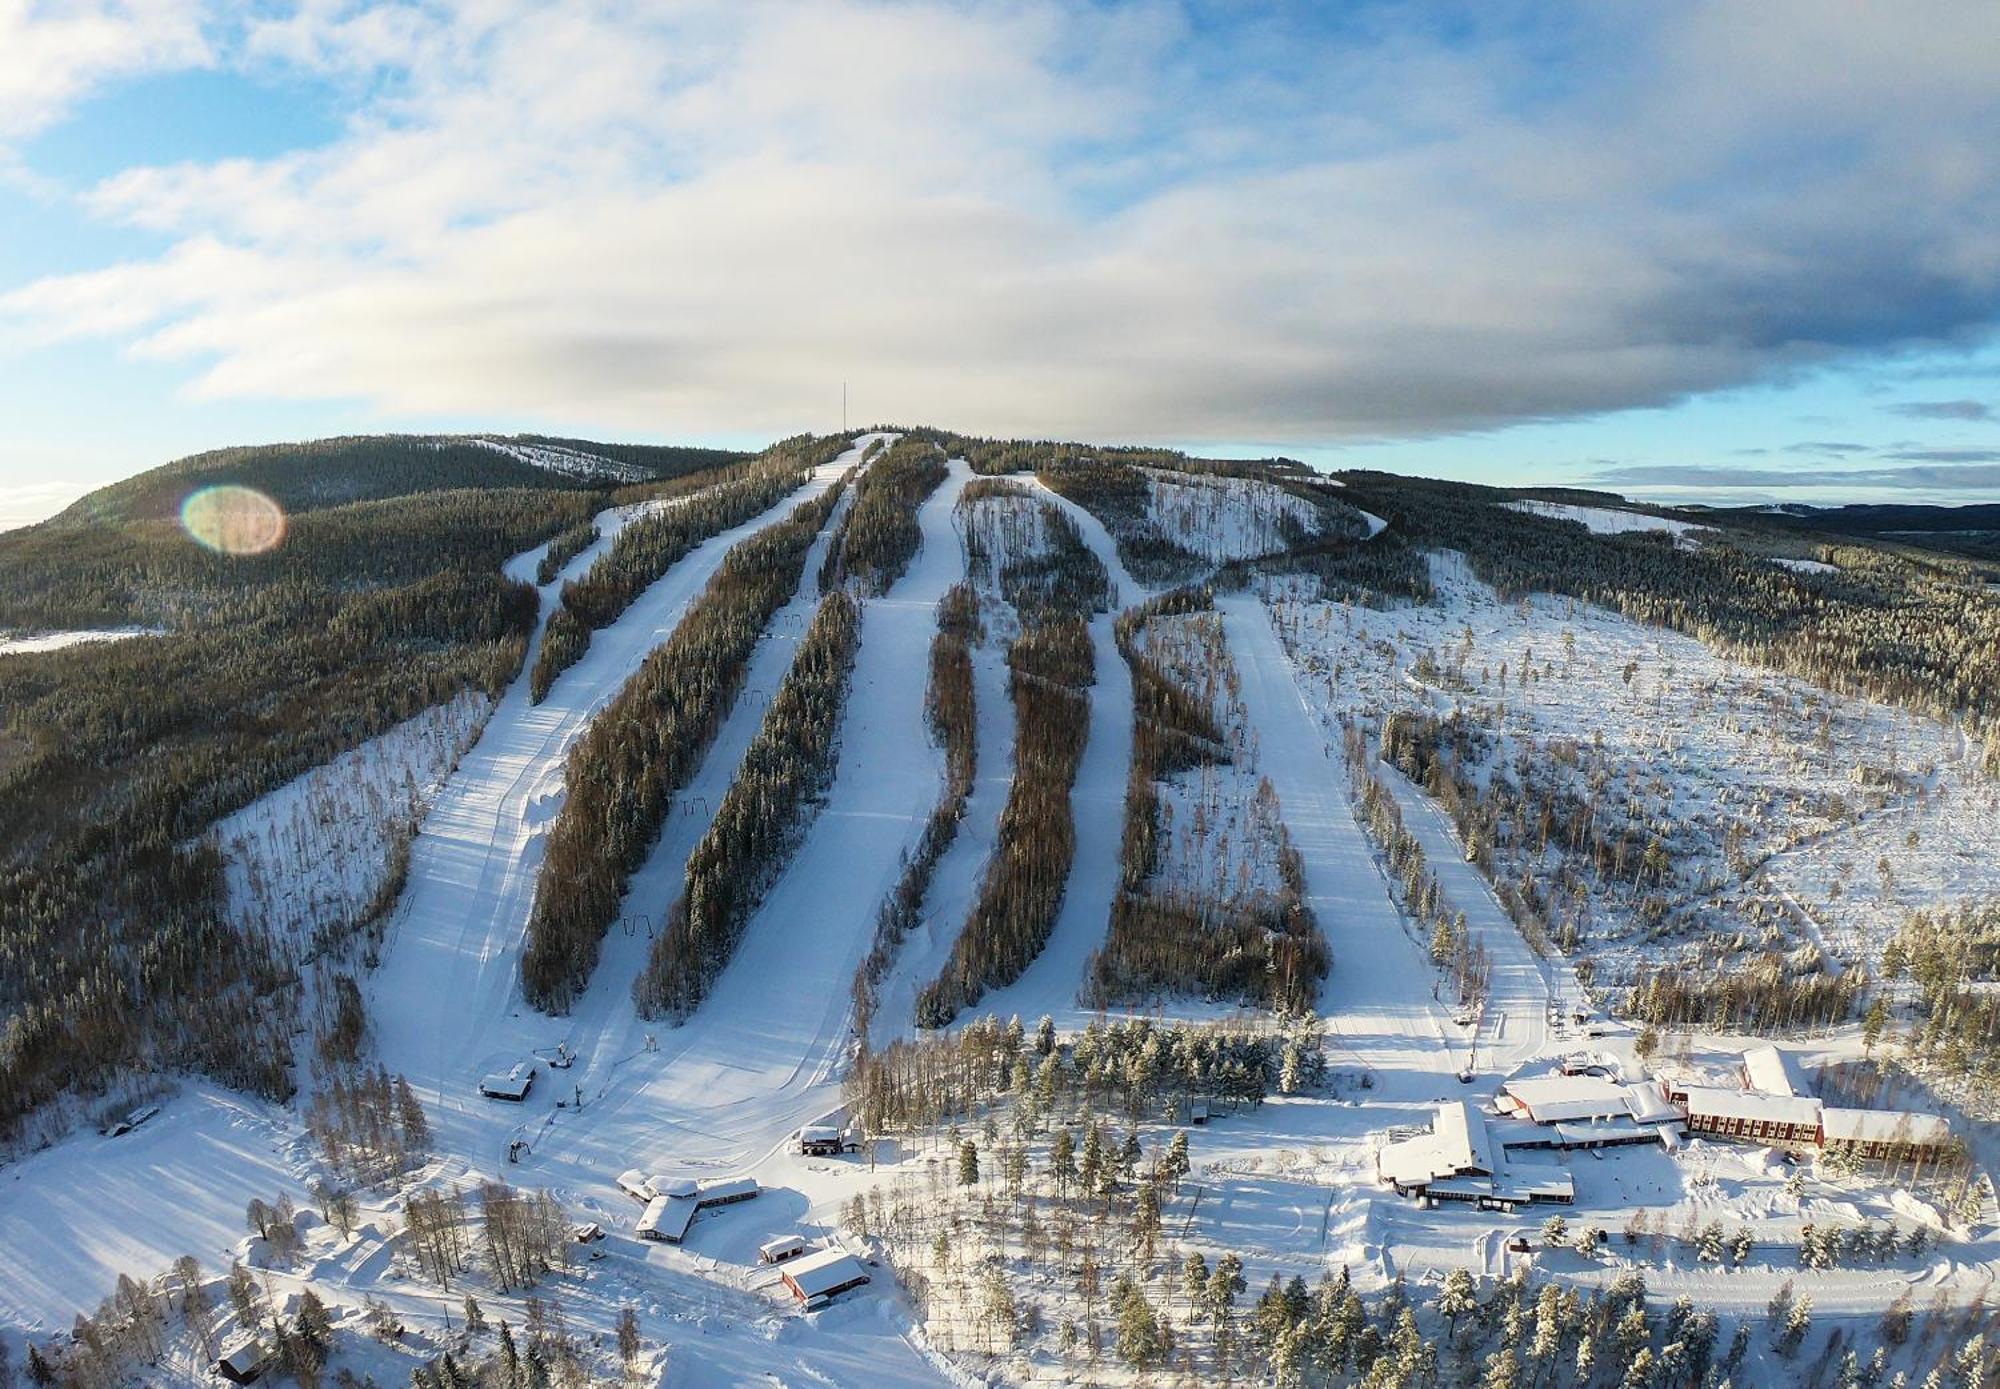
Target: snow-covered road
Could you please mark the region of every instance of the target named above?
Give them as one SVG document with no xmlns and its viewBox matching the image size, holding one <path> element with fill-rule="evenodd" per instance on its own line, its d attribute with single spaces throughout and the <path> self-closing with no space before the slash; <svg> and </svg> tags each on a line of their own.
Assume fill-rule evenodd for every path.
<svg viewBox="0 0 2000 1389">
<path fill-rule="evenodd" d="M 1259 737 L 1262 764 L 1278 796 L 1284 821 L 1304 865 L 1308 901 L 1332 950 L 1333 964 L 1318 1006 L 1329 1026 L 1333 1064 L 1366 1067 L 1383 1099 L 1442 1099 L 1464 1057 L 1445 1043 L 1450 1024 L 1431 994 L 1437 973 L 1407 933 L 1352 810 L 1338 754 L 1301 690 L 1265 604 L 1253 593 L 1219 595 L 1216 601 L 1240 675 L 1242 698 Z"/>
</svg>

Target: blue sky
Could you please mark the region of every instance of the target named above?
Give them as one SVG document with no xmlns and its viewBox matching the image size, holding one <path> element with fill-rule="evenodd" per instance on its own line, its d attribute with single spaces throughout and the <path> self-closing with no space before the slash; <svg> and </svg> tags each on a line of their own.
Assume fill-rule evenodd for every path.
<svg viewBox="0 0 2000 1389">
<path fill-rule="evenodd" d="M 1152 442 L 1508 483 L 1576 482 L 1669 500 L 1989 499 L 2000 495 L 2000 64 L 2000 11 L 1942 0 L 1916 26 L 1896 7 L 1707 4 L 1270 5 L 932 0 L 727 3 L 279 0 L 246 8 L 186 0 L 72 0 L 0 8 L 0 525 L 29 522 L 89 487 L 207 446 L 358 431 L 492 429 L 746 444 L 836 422 L 843 378 L 858 418 L 934 422 L 974 432 Z"/>
</svg>

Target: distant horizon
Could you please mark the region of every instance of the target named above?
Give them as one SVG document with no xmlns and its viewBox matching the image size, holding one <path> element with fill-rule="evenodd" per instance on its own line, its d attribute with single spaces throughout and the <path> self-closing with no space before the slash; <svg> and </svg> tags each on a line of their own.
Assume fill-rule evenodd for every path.
<svg viewBox="0 0 2000 1389">
<path fill-rule="evenodd" d="M 1868 495 L 1873 489 L 1862 487 L 1846 492 L 1820 487 L 1794 489 L 1814 495 L 1763 494 L 1726 488 L 1694 489 L 1673 485 L 1616 487 L 1592 479 L 1467 477 L 1386 465 L 1380 460 L 1324 464 L 1278 449 L 1218 449 L 1137 439 L 1112 443 L 1102 440 L 1073 440 L 1101 447 L 1155 447 L 1179 450 L 1194 458 L 1257 460 L 1288 457 L 1326 475 L 1347 471 L 1380 471 L 1404 477 L 1471 483 L 1505 489 L 1580 490 L 1615 496 L 1633 504 L 1666 508 L 1747 509 L 1802 505 L 1828 511 L 1845 506 L 1928 506 L 1951 510 L 2000 503 L 2000 490 L 1988 497 L 1887 497 Z M 51 484 L 44 488 L 0 489 L 0 534 L 32 526 L 53 518 L 89 494 L 187 459 L 231 448 L 302 445 L 343 435 L 323 434 L 280 439 L 245 439 L 194 449 L 120 475 L 86 484 Z M 444 430 L 358 430 L 344 434 L 419 437 L 545 435 L 608 445 L 719 448 L 755 453 L 776 440 L 750 441 L 587 434 L 552 429 L 472 428 Z M 1046 434 L 989 437 L 1054 438 Z"/>
</svg>

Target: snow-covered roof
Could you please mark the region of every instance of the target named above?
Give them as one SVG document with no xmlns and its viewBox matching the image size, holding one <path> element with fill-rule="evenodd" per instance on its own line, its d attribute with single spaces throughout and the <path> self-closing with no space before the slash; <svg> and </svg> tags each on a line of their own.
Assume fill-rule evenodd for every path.
<svg viewBox="0 0 2000 1389">
<path fill-rule="evenodd" d="M 760 1256 L 768 1260 L 792 1250 L 805 1248 L 805 1240 L 799 1235 L 789 1235 L 775 1238 L 760 1245 L 759 1250 Z"/>
<path fill-rule="evenodd" d="M 679 1198 L 693 1196 L 699 1192 L 699 1184 L 692 1178 L 676 1178 L 660 1174 L 656 1174 L 647 1178 L 647 1187 L 653 1195 Z"/>
<path fill-rule="evenodd" d="M 825 1141 L 838 1141 L 843 1137 L 844 1131 L 840 1126 L 832 1124 L 813 1124 L 802 1127 L 799 1131 L 799 1137 L 802 1142 Z"/>
<path fill-rule="evenodd" d="M 1440 1105 L 1434 1123 L 1434 1132 L 1442 1145 L 1445 1156 L 1458 1164 L 1458 1170 L 1492 1171 L 1494 1166 L 1484 1118 L 1467 1101 L 1450 1101 Z"/>
<path fill-rule="evenodd" d="M 1641 1123 L 1654 1124 L 1674 1120 L 1680 1117 L 1656 1087 L 1647 1083 L 1634 1083 L 1623 1087 L 1631 1117 Z"/>
<path fill-rule="evenodd" d="M 787 1263 L 784 1269 L 784 1277 L 798 1292 L 800 1296 L 810 1300 L 871 1279 L 867 1267 L 852 1255 L 838 1249 L 826 1249 Z"/>
<path fill-rule="evenodd" d="M 1744 1072 L 1750 1088 L 1773 1096 L 1798 1096 L 1806 1093 L 1806 1088 L 1797 1075 L 1789 1056 L 1774 1045 L 1763 1045 L 1746 1052 L 1743 1059 Z"/>
<path fill-rule="evenodd" d="M 700 1204 L 707 1205 L 757 1195 L 761 1189 L 754 1178 L 743 1177 L 699 1186 L 696 1198 Z"/>
<path fill-rule="evenodd" d="M 1438 1105 L 1432 1131 L 1382 1146 L 1377 1155 L 1378 1171 L 1383 1178 L 1402 1186 L 1421 1185 L 1465 1173 L 1489 1173 L 1494 1170 L 1485 1120 L 1465 1101 L 1452 1101 Z"/>
<path fill-rule="evenodd" d="M 1715 1087 L 1692 1086 L 1686 1091 L 1689 1115 L 1814 1127 L 1820 1123 L 1821 1104 L 1817 1099 L 1779 1096 Z"/>
<path fill-rule="evenodd" d="M 1950 1139 L 1950 1124 L 1939 1115 L 1907 1111 L 1825 1107 L 1822 1111 L 1823 1134 L 1826 1142 L 1898 1142 L 1922 1144 L 1942 1144 Z"/>
<path fill-rule="evenodd" d="M 1549 1123 L 1624 1116 L 1630 1111 L 1623 1087 L 1597 1076 L 1550 1074 L 1506 1081 L 1505 1092 L 1526 1108 L 1537 1122 Z"/>
<path fill-rule="evenodd" d="M 658 1196 L 652 1200 L 636 1226 L 636 1233 L 642 1236 L 677 1241 L 684 1237 L 698 1209 L 697 1203 L 693 1199 Z"/>
</svg>

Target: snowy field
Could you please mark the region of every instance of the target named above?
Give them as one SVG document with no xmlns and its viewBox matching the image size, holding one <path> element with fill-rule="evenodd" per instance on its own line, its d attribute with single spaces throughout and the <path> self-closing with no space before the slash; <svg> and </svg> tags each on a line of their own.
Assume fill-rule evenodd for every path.
<svg viewBox="0 0 2000 1389">
<path fill-rule="evenodd" d="M 82 645 L 122 641 L 140 637 L 164 635 L 164 629 L 136 627 L 109 629 L 90 629 L 54 632 L 12 634 L 0 630 L 0 657 L 15 654 L 30 654 L 60 650 Z"/>
<path fill-rule="evenodd" d="M 1562 781 L 1580 796 L 1597 776 L 1603 802 L 1641 824 L 1672 824 L 1674 869 L 1664 923 L 1639 919 L 1646 894 L 1597 891 L 1564 907 L 1604 979 L 1671 945 L 1698 913 L 1728 912 L 1743 924 L 1772 921 L 1789 941 L 1824 947 L 1840 961 L 1872 964 L 1909 906 L 2000 894 L 2000 786 L 1979 771 L 1979 747 L 1956 729 L 1907 711 L 1855 700 L 1723 656 L 1697 641 L 1574 601 L 1545 596 L 1504 603 L 1453 554 L 1431 560 L 1437 602 L 1381 610 L 1307 600 L 1296 587 L 1273 586 L 1274 613 L 1318 712 L 1330 727 L 1344 717 L 1406 709 L 1441 715 L 1461 708 L 1496 742 L 1472 773 L 1481 782 L 1500 770 Z M 1434 865 L 1458 855 L 1432 852 Z"/>
<path fill-rule="evenodd" d="M 1577 522 L 1596 534 L 1620 534 L 1636 532 L 1663 532 L 1684 540 L 1709 532 L 1712 528 L 1685 521 L 1640 512 L 1524 499 L 1503 503 L 1505 507 L 1551 519 Z"/>
<path fill-rule="evenodd" d="M 591 483 L 608 482 L 631 484 L 652 481 L 653 473 L 644 467 L 565 446 L 536 443 L 496 436 L 467 436 L 466 442 L 498 452 L 516 460 L 558 475 Z"/>
<path fill-rule="evenodd" d="M 1321 511 L 1310 502 L 1270 483 L 1255 479 L 1146 469 L 1150 490 L 1147 518 L 1162 535 L 1213 565 L 1268 555 L 1285 549 L 1293 538 L 1318 535 L 1324 526 Z"/>
</svg>

